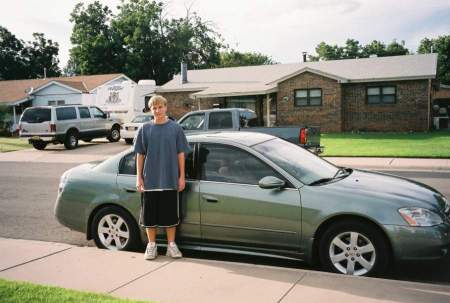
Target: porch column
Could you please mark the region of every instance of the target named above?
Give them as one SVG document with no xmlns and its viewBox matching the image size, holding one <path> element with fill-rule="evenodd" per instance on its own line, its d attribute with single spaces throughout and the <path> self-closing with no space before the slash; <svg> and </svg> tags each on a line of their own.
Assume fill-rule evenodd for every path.
<svg viewBox="0 0 450 303">
<path fill-rule="evenodd" d="M 16 117 L 16 112 L 15 105 L 13 105 L 13 117 L 14 125 L 12 125 L 16 128 L 17 128 L 16 126 L 17 122 Z"/>
<path fill-rule="evenodd" d="M 268 93 L 266 96 L 266 126 L 268 127 L 272 126 L 270 124 L 270 103 L 271 101 L 270 96 Z"/>
</svg>

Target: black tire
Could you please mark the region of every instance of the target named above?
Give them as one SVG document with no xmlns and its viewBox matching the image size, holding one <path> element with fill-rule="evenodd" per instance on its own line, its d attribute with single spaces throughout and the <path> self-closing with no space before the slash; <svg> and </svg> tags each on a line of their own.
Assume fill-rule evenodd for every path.
<svg viewBox="0 0 450 303">
<path fill-rule="evenodd" d="M 88 142 L 90 142 L 94 139 L 91 138 L 85 138 L 87 139 L 82 139 L 82 141 L 90 143 Z"/>
<path fill-rule="evenodd" d="M 383 233 L 371 223 L 358 220 L 347 220 L 335 223 L 328 227 L 319 240 L 319 255 L 322 268 L 327 271 L 338 273 L 345 274 L 342 270 L 348 271 L 347 262 L 355 261 L 355 271 L 352 275 L 371 276 L 384 273 L 391 261 L 391 254 L 390 247 Z M 345 241 L 346 237 L 350 237 L 351 232 L 359 234 L 357 238 L 358 244 L 356 250 L 350 245 L 345 250 L 341 250 L 338 246 L 332 245 L 332 241 L 337 237 L 344 240 L 344 244 L 351 244 Z M 332 263 L 330 255 L 331 253 L 339 255 L 342 251 L 343 260 L 336 265 Z M 373 253 L 359 253 L 362 246 L 368 245 L 367 239 L 373 246 Z M 372 261 L 367 263 L 372 265 L 369 270 L 363 268 L 362 264 L 359 258 Z M 338 266 L 342 266 L 340 271 Z"/>
<path fill-rule="evenodd" d="M 33 147 L 38 150 L 44 150 L 47 145 L 47 143 L 42 141 L 36 141 L 32 142 Z"/>
<path fill-rule="evenodd" d="M 118 142 L 120 139 L 120 127 L 116 126 L 113 126 L 111 130 L 110 135 L 106 138 L 111 142 Z"/>
<path fill-rule="evenodd" d="M 140 232 L 137 224 L 135 220 L 128 212 L 117 206 L 105 206 L 96 212 L 93 218 L 91 226 L 91 234 L 98 248 L 114 250 L 134 250 L 140 247 L 141 240 L 140 237 Z M 117 223 L 119 218 L 123 219 L 121 226 L 117 228 L 122 232 L 128 230 L 129 236 L 127 240 L 119 235 L 118 237 L 121 247 L 117 247 L 116 241 L 114 237 L 107 233 L 102 234 L 103 239 L 101 239 L 98 230 L 101 223 L 103 227 L 108 228 L 109 225 L 107 221 L 102 222 L 102 219 L 108 216 L 110 216 L 112 222 Z M 111 241 L 111 247 L 106 246 L 103 241 L 107 240 L 109 237 L 113 237 Z M 109 229 L 114 235 L 114 227 Z M 115 222 L 113 218 L 117 218 Z"/>
<path fill-rule="evenodd" d="M 133 139 L 129 138 L 126 138 L 125 140 L 126 144 L 133 144 Z"/>
<path fill-rule="evenodd" d="M 66 149 L 75 149 L 78 145 L 78 134 L 76 131 L 72 130 L 66 134 L 64 141 L 64 145 Z"/>
</svg>

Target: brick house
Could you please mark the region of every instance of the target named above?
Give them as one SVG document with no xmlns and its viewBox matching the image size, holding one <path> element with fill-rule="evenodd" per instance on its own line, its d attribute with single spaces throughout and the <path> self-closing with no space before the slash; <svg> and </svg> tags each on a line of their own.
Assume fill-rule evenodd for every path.
<svg viewBox="0 0 450 303">
<path fill-rule="evenodd" d="M 169 114 L 177 118 L 191 110 L 212 108 L 213 106 L 228 107 L 243 107 L 255 110 L 261 122 L 267 125 L 287 125 L 304 124 L 321 126 L 322 132 L 337 132 L 358 130 L 375 131 L 425 131 L 430 129 L 431 121 L 431 103 L 437 67 L 437 54 L 424 54 L 389 57 L 375 57 L 369 58 L 297 63 L 198 70 L 187 70 L 165 84 L 158 88 L 156 92 L 166 97 L 169 101 Z"/>
</svg>

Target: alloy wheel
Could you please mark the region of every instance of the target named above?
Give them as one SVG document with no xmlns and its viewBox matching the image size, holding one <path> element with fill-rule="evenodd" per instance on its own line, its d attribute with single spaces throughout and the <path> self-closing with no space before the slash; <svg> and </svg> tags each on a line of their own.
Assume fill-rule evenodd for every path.
<svg viewBox="0 0 450 303">
<path fill-rule="evenodd" d="M 365 275 L 373 269 L 376 261 L 376 253 L 375 248 L 371 241 L 365 236 L 357 232 L 350 231 L 341 233 L 334 237 L 330 243 L 329 250 L 329 257 L 332 264 L 338 271 L 344 274 L 358 276 Z"/>
<path fill-rule="evenodd" d="M 125 221 L 122 217 L 116 214 L 108 214 L 101 218 L 99 222 L 97 230 L 99 239 L 106 248 L 112 250 L 120 250 L 124 248 L 127 244 L 130 238 L 130 231 L 129 227 Z"/>
</svg>

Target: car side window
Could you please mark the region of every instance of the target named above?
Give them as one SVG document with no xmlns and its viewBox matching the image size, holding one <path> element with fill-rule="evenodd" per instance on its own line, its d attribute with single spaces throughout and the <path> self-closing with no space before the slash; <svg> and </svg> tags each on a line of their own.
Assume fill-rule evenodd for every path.
<svg viewBox="0 0 450 303">
<path fill-rule="evenodd" d="M 96 107 L 92 107 L 90 108 L 94 118 L 103 118 L 104 116 L 104 112 L 103 112 L 99 109 Z"/>
<path fill-rule="evenodd" d="M 135 153 L 129 153 L 123 157 L 120 163 L 119 170 L 119 174 L 130 175 L 136 175 L 136 158 Z M 192 150 L 193 151 L 186 156 L 185 165 L 185 178 L 188 179 L 195 179 L 194 162 L 194 145 L 190 144 L 191 151 Z"/>
<path fill-rule="evenodd" d="M 61 108 L 56 108 L 56 112 L 57 120 L 66 120 L 77 119 L 76 111 L 74 107 L 59 107 Z"/>
<path fill-rule="evenodd" d="M 205 113 L 201 113 L 199 114 L 193 114 L 185 118 L 180 124 L 183 128 L 185 130 L 203 130 L 204 128 Z"/>
<path fill-rule="evenodd" d="M 259 180 L 267 176 L 274 176 L 282 180 L 287 181 L 281 175 L 255 156 L 245 151 L 235 147 L 218 144 L 201 144 L 200 150 L 201 180 L 210 181 L 234 183 L 258 185 Z"/>
<path fill-rule="evenodd" d="M 119 169 L 119 174 L 130 175 L 136 175 L 136 160 L 135 153 L 129 153 L 122 158 Z"/>
<path fill-rule="evenodd" d="M 232 118 L 232 112 L 228 111 L 225 111 L 221 112 L 211 112 L 209 115 L 209 129 L 226 129 L 231 128 L 233 127 Z"/>
<path fill-rule="evenodd" d="M 81 107 L 77 108 L 79 109 L 80 118 L 84 119 L 85 118 L 91 118 L 90 113 L 88 107 Z"/>
</svg>

